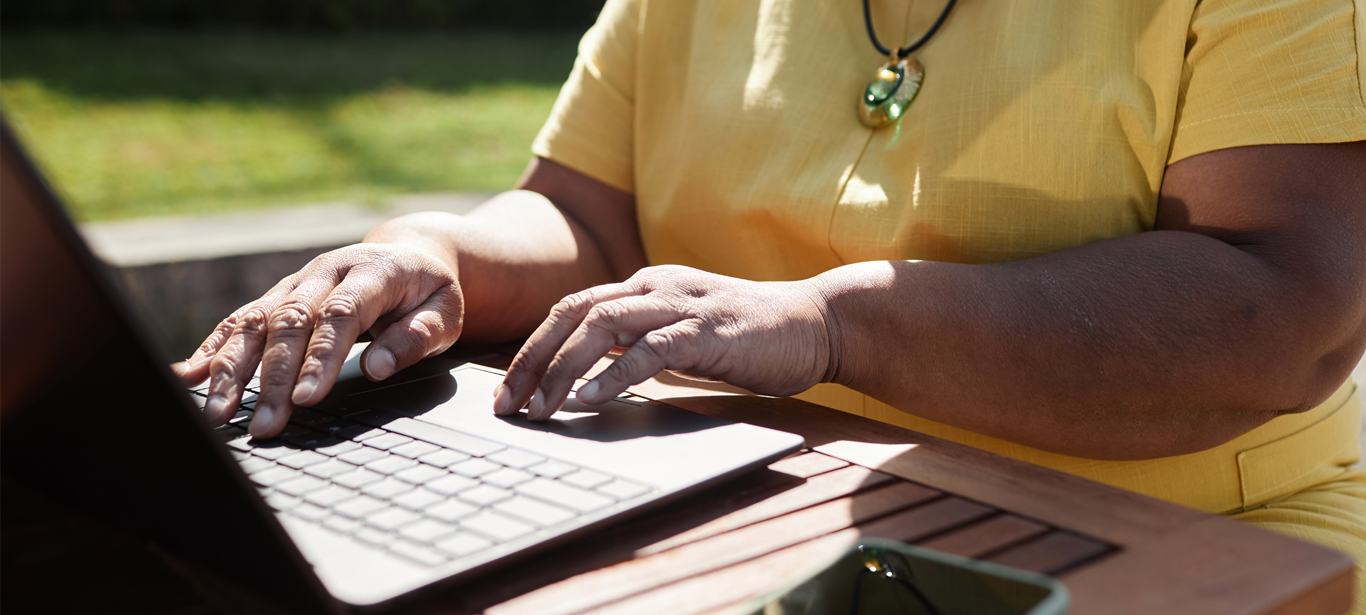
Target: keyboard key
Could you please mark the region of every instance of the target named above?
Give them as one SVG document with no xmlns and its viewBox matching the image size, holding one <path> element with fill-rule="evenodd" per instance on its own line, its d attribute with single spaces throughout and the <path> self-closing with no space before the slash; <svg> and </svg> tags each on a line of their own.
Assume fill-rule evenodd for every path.
<svg viewBox="0 0 1366 615">
<path fill-rule="evenodd" d="M 332 508 L 334 512 L 353 518 L 362 518 L 366 515 L 382 509 L 386 509 L 390 507 L 388 503 L 366 496 L 362 495 L 335 505 Z"/>
<path fill-rule="evenodd" d="M 486 483 L 500 487 L 507 488 L 535 478 L 535 476 L 527 472 L 520 470 L 509 468 L 505 468 L 482 476 L 480 480 Z"/>
<path fill-rule="evenodd" d="M 245 459 L 239 460 L 239 464 L 245 473 L 250 474 L 273 467 L 275 467 L 275 463 L 269 460 L 257 457 L 248 456 Z"/>
<path fill-rule="evenodd" d="M 288 420 L 288 423 L 305 426 L 309 426 L 315 424 L 327 421 L 334 420 L 334 417 L 315 411 L 296 407 L 292 411 Z"/>
<path fill-rule="evenodd" d="M 338 458 L 343 461 L 358 465 L 363 465 L 371 461 L 387 457 L 388 453 L 377 449 L 362 447 L 361 448 L 339 455 Z"/>
<path fill-rule="evenodd" d="M 241 461 L 252 458 L 250 453 L 239 450 L 233 449 L 229 449 L 229 453 L 234 459 L 240 463 Z"/>
<path fill-rule="evenodd" d="M 488 456 L 489 459 L 503 465 L 508 467 L 521 469 L 546 460 L 544 457 L 529 452 L 516 449 L 507 449 Z"/>
<path fill-rule="evenodd" d="M 420 510 L 437 502 L 445 500 L 446 496 L 424 489 L 419 488 L 396 496 L 391 498 L 391 502 L 412 510 Z"/>
<path fill-rule="evenodd" d="M 494 453 L 504 449 L 503 445 L 454 430 L 407 418 L 400 418 L 385 426 L 388 430 L 475 456 L 482 456 Z"/>
<path fill-rule="evenodd" d="M 253 411 L 243 410 L 239 410 L 228 422 L 228 424 L 239 426 L 245 429 L 249 423 L 253 415 Z"/>
<path fill-rule="evenodd" d="M 375 409 L 371 409 L 345 415 L 346 420 L 374 427 L 389 429 L 389 424 L 401 417 L 401 415 L 383 410 Z"/>
<path fill-rule="evenodd" d="M 244 437 L 231 441 L 227 442 L 228 446 L 233 449 L 243 452 L 252 452 L 254 447 L 251 442 L 252 438 L 248 437 Z"/>
<path fill-rule="evenodd" d="M 364 519 L 367 525 L 388 531 L 392 531 L 404 525 L 421 519 L 421 515 L 398 507 L 389 507 L 389 508 L 368 514 Z"/>
<path fill-rule="evenodd" d="M 231 425 L 225 425 L 213 430 L 213 436 L 221 442 L 229 442 L 240 438 L 247 435 L 247 430 Z"/>
<path fill-rule="evenodd" d="M 323 520 L 323 525 L 328 528 L 341 533 L 352 533 L 364 527 L 362 522 L 339 515 L 333 515 Z"/>
<path fill-rule="evenodd" d="M 448 496 L 480 484 L 479 482 L 468 478 L 456 475 L 447 475 L 447 476 L 428 482 L 423 486 L 426 488 Z"/>
<path fill-rule="evenodd" d="M 413 441 L 411 438 L 394 433 L 388 433 L 367 439 L 364 443 L 365 445 L 382 450 L 387 450 Z"/>
<path fill-rule="evenodd" d="M 541 476 L 554 479 L 578 470 L 578 467 L 556 460 L 549 460 L 526 468 L 530 471 Z"/>
<path fill-rule="evenodd" d="M 523 536 L 532 532 L 535 528 L 528 524 L 491 511 L 484 511 L 460 520 L 460 526 L 504 542 Z"/>
<path fill-rule="evenodd" d="M 423 519 L 403 526 L 397 531 L 401 536 L 419 543 L 427 543 L 435 539 L 455 531 L 456 526 L 434 519 Z"/>
<path fill-rule="evenodd" d="M 324 462 L 330 460 L 327 456 L 311 451 L 302 451 L 295 454 L 281 457 L 277 461 L 279 464 L 296 469 L 301 469 L 307 466 Z"/>
<path fill-rule="evenodd" d="M 318 447 L 314 449 L 318 453 L 334 457 L 347 453 L 355 451 L 363 448 L 361 444 L 355 442 L 343 440 L 339 440 L 327 445 Z"/>
<path fill-rule="evenodd" d="M 309 476 L 300 476 L 300 477 L 274 485 L 277 491 L 296 496 L 301 496 L 306 493 L 322 488 L 328 485 L 325 481 Z"/>
<path fill-rule="evenodd" d="M 442 450 L 439 446 L 429 443 L 421 441 L 415 441 L 409 443 L 391 448 L 389 452 L 409 458 L 416 459 L 426 454 L 437 451 Z"/>
<path fill-rule="evenodd" d="M 582 469 L 577 472 L 571 473 L 561 477 L 561 481 L 581 488 L 588 489 L 604 484 L 612 480 L 610 476 L 590 470 Z"/>
<path fill-rule="evenodd" d="M 355 538 L 368 543 L 380 546 L 386 546 L 397 539 L 393 534 L 371 527 L 363 527 L 352 534 Z"/>
<path fill-rule="evenodd" d="M 365 467 L 371 470 L 385 474 L 392 474 L 411 467 L 419 465 L 417 461 L 396 455 L 386 455 L 387 456 L 366 463 Z"/>
<path fill-rule="evenodd" d="M 290 448 L 277 441 L 265 441 L 271 444 L 265 445 L 262 441 L 254 439 L 249 439 L 250 442 L 254 442 L 257 444 L 252 444 L 249 449 L 252 454 L 267 459 L 275 460 L 281 457 L 299 452 L 298 449 Z"/>
<path fill-rule="evenodd" d="M 307 425 L 312 430 L 324 433 L 336 435 L 338 432 L 358 426 L 358 424 L 347 420 L 331 417 L 327 420 Z"/>
<path fill-rule="evenodd" d="M 539 478 L 516 486 L 514 490 L 519 493 L 530 496 L 583 513 L 591 512 L 609 506 L 614 502 L 611 498 L 584 490 L 564 483 L 543 478 Z"/>
<path fill-rule="evenodd" d="M 477 477 L 502 469 L 503 466 L 483 459 L 476 458 L 463 462 L 454 465 L 449 468 L 453 472 L 470 477 Z"/>
<path fill-rule="evenodd" d="M 412 490 L 415 486 L 392 478 L 384 478 L 383 480 L 365 485 L 361 490 L 365 493 L 371 496 L 382 499 L 388 499 L 396 495 Z"/>
<path fill-rule="evenodd" d="M 440 540 L 435 543 L 437 549 L 457 557 L 463 557 L 492 547 L 493 543 L 483 538 L 467 533 L 461 533 Z"/>
<path fill-rule="evenodd" d="M 346 487 L 355 488 L 359 488 L 363 486 L 384 479 L 384 475 L 361 468 L 352 472 L 335 476 L 332 479 L 333 482 Z"/>
<path fill-rule="evenodd" d="M 453 522 L 461 518 L 477 512 L 478 508 L 467 503 L 452 499 L 446 499 L 446 500 L 430 505 L 424 511 L 426 515 L 449 522 Z"/>
<path fill-rule="evenodd" d="M 299 505 L 289 510 L 290 514 L 311 521 L 320 522 L 331 514 L 327 509 L 312 504 L 305 501 Z"/>
<path fill-rule="evenodd" d="M 569 510 L 548 504 L 523 496 L 518 495 L 510 499 L 499 502 L 493 505 L 494 509 L 521 519 L 541 527 L 549 527 L 569 520 L 578 515 Z"/>
<path fill-rule="evenodd" d="M 302 449 L 313 449 L 333 445 L 340 441 L 330 435 L 312 431 L 307 431 L 303 433 L 287 436 L 283 438 L 284 442 L 291 446 Z"/>
<path fill-rule="evenodd" d="M 281 439 L 296 435 L 309 433 L 308 429 L 304 427 L 296 425 L 288 425 L 276 436 Z"/>
<path fill-rule="evenodd" d="M 427 547 L 410 543 L 401 539 L 388 545 L 389 551 L 409 559 L 428 566 L 435 566 L 443 563 L 449 559 L 446 555 L 437 550 Z"/>
<path fill-rule="evenodd" d="M 419 461 L 438 467 L 445 468 L 457 463 L 470 459 L 470 455 L 447 449 L 442 449 L 435 452 L 424 455 L 418 458 Z"/>
<path fill-rule="evenodd" d="M 628 500 L 644 494 L 650 491 L 648 487 L 621 479 L 617 479 L 609 483 L 596 487 L 595 490 L 613 497 L 619 500 Z"/>
<path fill-rule="evenodd" d="M 303 475 L 297 471 L 286 467 L 276 467 L 261 471 L 254 474 L 250 475 L 250 479 L 257 484 L 264 486 L 273 486 Z"/>
<path fill-rule="evenodd" d="M 330 485 L 322 489 L 309 492 L 303 495 L 303 499 L 306 501 L 322 507 L 330 507 L 336 504 L 347 500 L 357 495 L 356 491 L 334 485 Z"/>
<path fill-rule="evenodd" d="M 286 511 L 298 505 L 303 502 L 298 498 L 277 492 L 266 495 L 265 500 L 268 506 L 277 511 Z"/>
<path fill-rule="evenodd" d="M 414 484 L 421 484 L 447 475 L 448 473 L 444 470 L 426 465 L 418 465 L 393 474 L 395 478 Z"/>
<path fill-rule="evenodd" d="M 486 506 L 494 502 L 512 497 L 513 492 L 509 490 L 496 487 L 489 485 L 479 485 L 479 486 L 461 491 L 456 495 L 461 499 L 482 506 Z"/>
<path fill-rule="evenodd" d="M 357 426 L 342 429 L 332 432 L 334 436 L 338 438 L 352 440 L 358 442 L 362 442 L 371 438 L 386 434 L 387 432 L 364 425 L 355 425 Z"/>
<path fill-rule="evenodd" d="M 327 461 L 304 468 L 304 472 L 310 475 L 325 479 L 330 479 L 341 474 L 356 470 L 356 466 L 336 459 L 328 459 Z"/>
</svg>

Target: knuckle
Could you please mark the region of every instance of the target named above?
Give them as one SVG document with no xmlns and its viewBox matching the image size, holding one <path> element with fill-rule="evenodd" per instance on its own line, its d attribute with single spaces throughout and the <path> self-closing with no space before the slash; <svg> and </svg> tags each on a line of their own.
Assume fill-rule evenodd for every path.
<svg viewBox="0 0 1366 615">
<path fill-rule="evenodd" d="M 586 291 L 564 297 L 555 307 L 552 311 L 552 315 L 562 318 L 582 319 L 593 306 L 593 305 Z"/>
<path fill-rule="evenodd" d="M 306 306 L 296 303 L 288 303 L 274 310 L 268 324 L 268 331 L 272 334 L 294 334 L 311 331 L 313 320 L 311 310 Z"/>
<path fill-rule="evenodd" d="M 356 319 L 360 310 L 355 298 L 347 294 L 336 294 L 327 298 L 319 310 L 322 319 L 330 321 Z"/>
<path fill-rule="evenodd" d="M 243 309 L 239 314 L 235 315 L 234 330 L 249 334 L 258 334 L 265 331 L 269 320 L 269 315 L 264 306 L 256 305 L 252 305 Z"/>
<path fill-rule="evenodd" d="M 624 324 L 628 310 L 615 301 L 594 305 L 588 312 L 584 322 L 587 326 L 614 331 Z"/>
</svg>

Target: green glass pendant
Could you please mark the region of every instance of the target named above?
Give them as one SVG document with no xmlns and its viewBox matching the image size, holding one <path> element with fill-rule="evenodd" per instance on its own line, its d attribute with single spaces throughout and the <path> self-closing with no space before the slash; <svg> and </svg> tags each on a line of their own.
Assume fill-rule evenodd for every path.
<svg viewBox="0 0 1366 615">
<path fill-rule="evenodd" d="M 893 123 L 903 115 L 917 95 L 923 80 L 924 73 L 922 65 L 913 56 L 902 59 L 890 59 L 867 85 L 859 101 L 858 110 L 860 120 L 865 126 L 876 128 Z"/>
</svg>

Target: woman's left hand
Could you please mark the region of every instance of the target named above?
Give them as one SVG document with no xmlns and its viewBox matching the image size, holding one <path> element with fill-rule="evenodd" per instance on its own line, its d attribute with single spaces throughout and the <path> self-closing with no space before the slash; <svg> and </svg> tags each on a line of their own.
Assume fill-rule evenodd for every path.
<svg viewBox="0 0 1366 615">
<path fill-rule="evenodd" d="M 624 352 L 608 369 L 577 390 L 576 399 L 589 404 L 603 403 L 666 369 L 689 377 L 721 381 L 762 394 L 784 396 L 801 392 L 825 379 L 830 362 L 830 344 L 824 299 L 810 282 L 754 282 L 712 274 L 679 265 L 644 268 L 623 283 L 598 286 L 564 298 L 522 347 L 495 395 L 494 412 L 507 416 L 526 406 L 531 420 L 545 420 L 562 407 L 574 383 L 614 347 Z"/>
</svg>

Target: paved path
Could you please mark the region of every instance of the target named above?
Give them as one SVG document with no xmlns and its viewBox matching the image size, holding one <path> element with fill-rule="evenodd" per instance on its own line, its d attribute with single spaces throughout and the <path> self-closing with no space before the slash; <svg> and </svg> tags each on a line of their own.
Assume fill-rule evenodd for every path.
<svg viewBox="0 0 1366 615">
<path fill-rule="evenodd" d="M 346 202 L 207 214 L 135 219 L 82 225 L 81 231 L 96 253 L 116 267 L 130 267 L 256 254 L 299 251 L 311 248 L 332 247 L 359 242 L 368 231 L 389 218 L 420 211 L 467 212 L 492 195 L 464 193 L 437 193 L 394 197 L 378 207 Z"/>
</svg>

